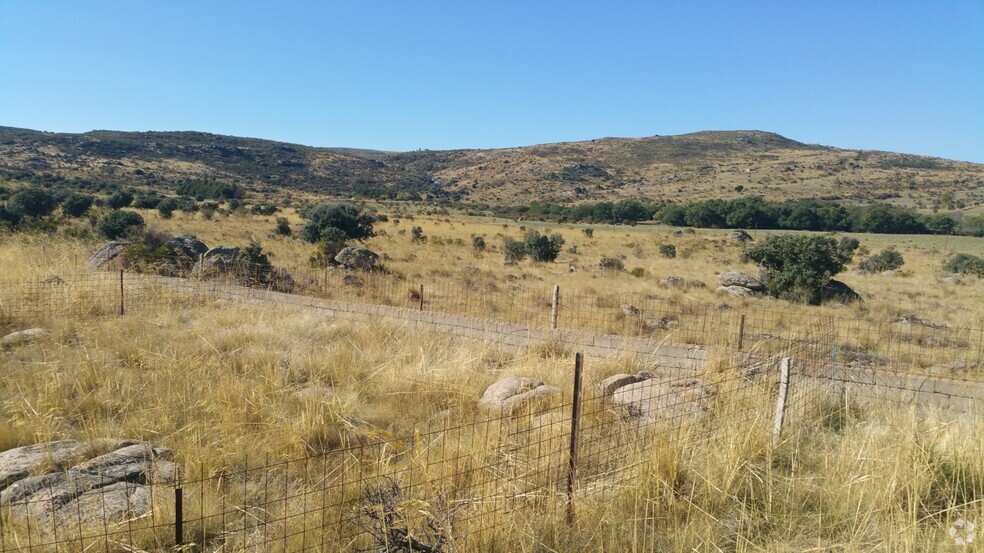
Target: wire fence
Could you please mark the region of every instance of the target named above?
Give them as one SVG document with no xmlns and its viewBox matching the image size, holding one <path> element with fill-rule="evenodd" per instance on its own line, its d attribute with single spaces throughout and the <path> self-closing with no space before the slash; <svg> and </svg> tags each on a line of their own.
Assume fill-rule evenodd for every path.
<svg viewBox="0 0 984 553">
<path fill-rule="evenodd" d="M 683 441 L 693 448 L 712 447 L 724 434 L 756 427 L 779 436 L 777 401 L 780 358 L 740 356 L 698 375 L 658 374 L 613 375 L 596 382 L 585 381 L 582 356 L 577 355 L 570 378 L 560 390 L 538 383 L 521 383 L 520 393 L 500 402 L 486 401 L 478 411 L 454 413 L 418 425 L 414 433 L 395 437 L 375 428 L 354 428 L 340 446 L 320 455 L 295 459 L 247 458 L 240 467 L 215 469 L 206 462 L 187 464 L 179 471 L 150 450 L 128 478 L 111 484 L 98 456 L 61 475 L 27 478 L 0 491 L 0 551 L 89 551 L 160 550 L 181 546 L 204 550 L 257 551 L 458 551 L 509 548 L 516 525 L 534 525 L 527 530 L 589 524 L 582 512 L 595 513 L 635 483 L 641 467 L 666 440 Z M 778 355 L 796 356 L 793 375 L 808 374 L 820 369 L 814 357 L 828 349 L 832 326 L 810 327 Z M 811 410 L 822 400 L 821 388 L 805 383 L 784 399 L 786 427 L 811 421 Z"/>
<path fill-rule="evenodd" d="M 337 310 L 339 302 L 390 307 L 406 312 L 434 311 L 536 327 L 644 339 L 649 343 L 684 342 L 713 350 L 695 370 L 683 371 L 650 366 L 637 373 L 585 378 L 580 354 L 568 379 L 557 388 L 524 380 L 504 402 L 483 399 L 475 410 L 445 413 L 439 419 L 417 422 L 412 433 L 398 436 L 370 427 L 350 429 L 339 444 L 320 454 L 295 459 L 247 458 L 239 466 L 209 466 L 208 461 L 184 461 L 180 469 L 161 452 L 149 449 L 125 475 L 113 474 L 97 456 L 63 472 L 0 483 L 0 551 L 121 551 L 174 549 L 246 551 L 442 551 L 516 549 L 531 533 L 581 525 L 633 486 L 641 468 L 669 441 L 693 448 L 713 448 L 729 434 L 757 432 L 777 440 L 797 426 L 814 424 L 827 404 L 847 401 L 849 394 L 912 403 L 931 393 L 957 399 L 954 408 L 978 409 L 984 394 L 972 380 L 923 379 L 914 390 L 913 375 L 886 368 L 922 368 L 960 361 L 970 368 L 981 365 L 980 331 L 939 327 L 912 321 L 884 328 L 854 319 L 823 317 L 806 320 L 794 313 L 721 309 L 716 306 L 615 294 L 595 297 L 533 287 L 491 289 L 471 282 L 422 286 L 383 274 L 355 274 L 332 270 L 286 275 L 266 266 L 232 265 L 212 274 L 193 268 L 164 276 L 123 271 L 74 274 L 4 283 L 0 297 L 0 321 L 7 328 L 41 325 L 46 317 L 126 315 L 166 305 L 228 299 L 246 302 L 289 301 L 316 309 Z M 868 340 L 864 358 L 844 345 Z"/>
<path fill-rule="evenodd" d="M 464 270 L 457 282 L 409 282 L 403 276 L 377 272 L 351 272 L 333 268 L 296 268 L 289 272 L 264 264 L 219 261 L 176 264 L 173 257 L 144 257 L 126 264 L 126 275 L 145 275 L 145 280 L 130 279 L 113 272 L 48 275 L 19 282 L 5 282 L 0 293 L 0 324 L 26 323 L 56 313 L 111 313 L 174 300 L 166 295 L 175 290 L 215 295 L 224 285 L 266 290 L 334 301 L 442 313 L 522 325 L 529 328 L 574 331 L 587 334 L 619 336 L 645 340 L 741 350 L 752 348 L 767 350 L 787 339 L 786 334 L 817 319 L 801 311 L 744 305 L 739 307 L 662 296 L 614 292 L 583 293 L 516 279 L 497 282 Z M 905 314 L 892 320 L 844 316 L 833 317 L 835 334 L 828 354 L 833 361 L 855 367 L 976 379 L 984 378 L 984 329 L 958 327 Z"/>
</svg>

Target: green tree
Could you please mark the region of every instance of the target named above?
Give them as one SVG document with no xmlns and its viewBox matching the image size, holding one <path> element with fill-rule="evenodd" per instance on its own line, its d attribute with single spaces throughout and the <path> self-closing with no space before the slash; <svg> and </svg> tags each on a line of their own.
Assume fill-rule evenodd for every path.
<svg viewBox="0 0 984 553">
<path fill-rule="evenodd" d="M 948 273 L 975 274 L 980 277 L 984 277 L 984 258 L 969 254 L 961 253 L 957 253 L 945 261 L 943 265 L 943 270 Z"/>
<path fill-rule="evenodd" d="M 709 228 L 722 228 L 726 226 L 727 201 L 719 200 L 710 200 L 691 204 L 686 208 L 685 217 L 686 223 L 694 227 Z"/>
<path fill-rule="evenodd" d="M 122 210 L 112 211 L 99 222 L 98 227 L 99 231 L 106 237 L 110 239 L 115 239 L 123 237 L 129 234 L 134 230 L 144 227 L 144 220 L 137 212 Z"/>
<path fill-rule="evenodd" d="M 904 259 L 901 253 L 897 251 L 892 247 L 881 252 L 872 255 L 861 261 L 857 267 L 861 272 L 868 273 L 872 273 L 898 269 L 904 264 Z"/>
<path fill-rule="evenodd" d="M 129 190 L 119 190 L 111 195 L 106 203 L 113 209 L 120 209 L 124 207 L 130 206 L 133 201 L 134 197 L 133 193 Z"/>
<path fill-rule="evenodd" d="M 555 260 L 559 254 L 565 241 L 563 237 L 559 234 L 543 235 L 536 231 L 525 234 L 524 245 L 526 252 L 534 262 L 551 262 Z"/>
<path fill-rule="evenodd" d="M 24 217 L 40 218 L 51 214 L 57 206 L 57 200 L 51 193 L 39 188 L 25 188 L 12 195 L 8 203 L 8 208 L 12 211 Z"/>
<path fill-rule="evenodd" d="M 305 213 L 308 221 L 303 227 L 300 235 L 303 240 L 313 243 L 321 241 L 326 229 L 333 228 L 340 230 L 346 238 L 358 240 L 374 236 L 373 227 L 374 219 L 370 214 L 362 212 L 357 206 L 348 203 L 334 204 L 321 203 L 315 206 Z"/>
<path fill-rule="evenodd" d="M 15 226 L 19 224 L 21 220 L 21 215 L 18 213 L 7 208 L 8 207 L 0 203 L 0 223 L 5 223 L 11 226 Z"/>
<path fill-rule="evenodd" d="M 778 216 L 777 211 L 774 207 L 759 196 L 750 196 L 729 202 L 725 220 L 727 227 L 732 228 L 770 229 L 776 228 Z"/>
<path fill-rule="evenodd" d="M 744 251 L 744 257 L 759 264 L 769 272 L 766 288 L 770 295 L 794 301 L 816 304 L 821 302 L 824 288 L 834 275 L 842 271 L 851 258 L 850 253 L 839 247 L 837 241 L 828 236 L 800 236 L 783 235 L 769 237 L 764 241 Z"/>
<path fill-rule="evenodd" d="M 657 213 L 656 217 L 658 221 L 664 224 L 674 226 L 683 226 L 687 225 L 686 210 L 684 207 L 674 204 L 666 206 Z"/>
<path fill-rule="evenodd" d="M 921 222 L 929 233 L 939 235 L 946 235 L 953 234 L 957 228 L 957 224 L 954 219 L 947 215 L 937 214 L 939 215 L 925 215 L 920 218 Z"/>
<path fill-rule="evenodd" d="M 958 233 L 963 235 L 979 237 L 984 237 L 984 216 L 972 216 L 970 217 L 965 217 L 959 224 L 957 230 Z"/>
<path fill-rule="evenodd" d="M 71 193 L 62 201 L 62 211 L 65 216 L 72 217 L 81 217 L 90 209 L 93 203 L 93 197 L 89 195 L 77 193 Z"/>
<path fill-rule="evenodd" d="M 292 236 L 292 231 L 288 219 L 285 217 L 278 217 L 276 220 L 275 234 L 282 236 Z"/>
<path fill-rule="evenodd" d="M 175 210 L 179 209 L 180 203 L 175 198 L 165 198 L 158 203 L 157 207 L 159 214 L 162 219 L 171 219 Z"/>
<path fill-rule="evenodd" d="M 504 247 L 505 253 L 505 261 L 516 262 L 523 260 L 527 256 L 526 244 L 522 241 L 512 240 L 505 243 Z"/>
<path fill-rule="evenodd" d="M 640 202 L 632 199 L 622 199 L 612 205 L 612 219 L 616 222 L 632 222 L 648 220 L 651 218 L 653 213 Z"/>
<path fill-rule="evenodd" d="M 335 258 L 342 249 L 348 245 L 346 242 L 347 236 L 342 230 L 334 227 L 328 227 L 323 230 L 320 240 L 317 243 L 317 249 L 315 255 L 311 257 L 310 261 L 313 266 L 320 267 L 324 267 L 336 264 Z"/>
</svg>

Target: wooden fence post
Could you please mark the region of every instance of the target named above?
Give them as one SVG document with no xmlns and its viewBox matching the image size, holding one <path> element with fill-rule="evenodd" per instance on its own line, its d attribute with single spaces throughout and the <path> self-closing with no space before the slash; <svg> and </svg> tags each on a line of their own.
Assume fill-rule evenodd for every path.
<svg viewBox="0 0 984 553">
<path fill-rule="evenodd" d="M 567 487 L 568 500 L 567 507 L 567 524 L 572 527 L 575 522 L 575 494 L 577 479 L 578 444 L 579 425 L 581 412 L 582 381 L 583 367 L 583 353 L 577 352 L 575 358 L 575 367 L 571 425 L 569 457 L 569 467 Z"/>
<path fill-rule="evenodd" d="M 737 349 L 739 352 L 742 351 L 743 345 L 743 340 L 745 324 L 746 317 L 745 314 L 740 315 L 738 336 Z"/>
<path fill-rule="evenodd" d="M 558 317 L 559 295 L 560 289 L 559 285 L 555 285 L 553 289 L 551 305 L 550 324 L 550 329 L 556 330 L 558 325 Z"/>
<path fill-rule="evenodd" d="M 780 382 L 779 393 L 776 405 L 772 439 L 773 445 L 778 444 L 782 429 L 785 408 L 789 385 L 789 378 L 791 358 L 782 358 L 780 362 Z"/>
<path fill-rule="evenodd" d="M 422 283 L 419 288 L 419 311 L 423 311 L 424 307 L 424 286 Z"/>
</svg>

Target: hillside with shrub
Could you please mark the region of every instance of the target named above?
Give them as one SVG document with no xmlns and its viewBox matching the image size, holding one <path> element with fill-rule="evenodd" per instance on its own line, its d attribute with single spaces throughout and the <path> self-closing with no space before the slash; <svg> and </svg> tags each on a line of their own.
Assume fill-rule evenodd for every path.
<svg viewBox="0 0 984 553">
<path fill-rule="evenodd" d="M 919 209 L 962 210 L 984 205 L 984 165 L 890 152 L 848 150 L 801 143 L 772 133 L 757 131 L 722 131 L 639 138 L 612 138 L 501 149 L 394 152 L 316 147 L 196 132 L 133 132 L 95 131 L 79 134 L 53 133 L 0 126 L 0 178 L 9 181 L 42 184 L 68 183 L 78 188 L 93 189 L 113 185 L 176 191 L 182 187 L 194 196 L 235 195 L 237 187 L 252 192 L 302 191 L 345 197 L 440 201 L 495 205 L 528 205 L 531 189 L 540 200 L 567 205 L 638 197 L 661 204 L 760 196 L 772 202 L 811 198 L 861 204 L 884 202 Z"/>
</svg>

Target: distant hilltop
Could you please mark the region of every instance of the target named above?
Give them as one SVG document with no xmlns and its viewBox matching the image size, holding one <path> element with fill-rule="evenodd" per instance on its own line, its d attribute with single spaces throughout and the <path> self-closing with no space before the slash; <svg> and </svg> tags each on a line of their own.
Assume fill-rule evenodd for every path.
<svg viewBox="0 0 984 553">
<path fill-rule="evenodd" d="M 186 180 L 207 178 L 240 185 L 259 192 L 294 190 L 338 196 L 463 202 L 505 205 L 527 204 L 531 199 L 560 203 L 636 198 L 674 202 L 756 195 L 775 201 L 809 198 L 840 200 L 856 203 L 888 202 L 928 210 L 945 195 L 956 209 L 984 205 L 984 165 L 901 153 L 850 150 L 801 143 L 773 133 L 758 131 L 708 131 L 681 135 L 638 138 L 610 138 L 499 149 L 390 152 L 345 148 L 323 148 L 197 132 L 139 132 L 95 131 L 79 134 L 53 133 L 0 126 L 0 172 L 8 179 L 52 178 L 104 182 L 132 186 L 173 189 Z"/>
</svg>

